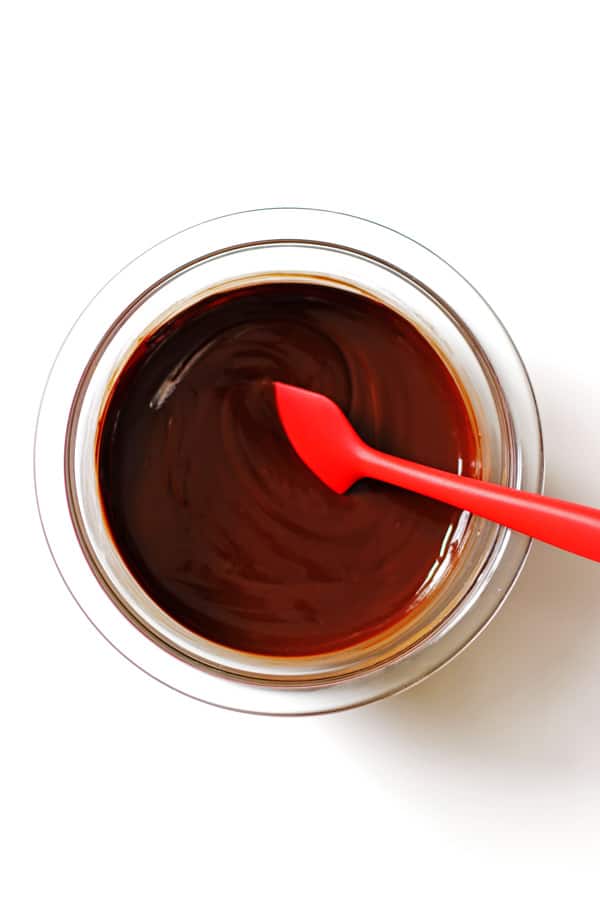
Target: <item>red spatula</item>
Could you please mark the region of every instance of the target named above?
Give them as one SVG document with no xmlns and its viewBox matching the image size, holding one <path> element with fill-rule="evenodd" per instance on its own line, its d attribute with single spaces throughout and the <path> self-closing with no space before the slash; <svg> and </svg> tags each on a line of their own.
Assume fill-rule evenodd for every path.
<svg viewBox="0 0 600 900">
<path fill-rule="evenodd" d="M 289 440 L 298 455 L 320 480 L 337 493 L 343 493 L 360 478 L 371 478 L 386 482 L 465 510 L 550 544 L 596 561 L 600 561 L 600 510 L 517 490 L 439 470 L 379 452 L 364 443 L 339 407 L 330 399 L 320 394 L 276 382 L 275 395 L 279 415 Z"/>
</svg>

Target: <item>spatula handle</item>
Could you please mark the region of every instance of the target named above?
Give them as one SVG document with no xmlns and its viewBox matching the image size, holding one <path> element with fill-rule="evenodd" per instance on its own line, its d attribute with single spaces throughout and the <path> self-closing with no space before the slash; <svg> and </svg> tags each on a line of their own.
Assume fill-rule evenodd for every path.
<svg viewBox="0 0 600 900">
<path fill-rule="evenodd" d="M 365 446 L 360 452 L 361 468 L 365 477 L 372 477 L 460 508 L 547 543 L 587 558 L 600 562 L 600 510 L 535 494 L 520 491 L 460 475 L 445 472 L 385 454 Z"/>
</svg>

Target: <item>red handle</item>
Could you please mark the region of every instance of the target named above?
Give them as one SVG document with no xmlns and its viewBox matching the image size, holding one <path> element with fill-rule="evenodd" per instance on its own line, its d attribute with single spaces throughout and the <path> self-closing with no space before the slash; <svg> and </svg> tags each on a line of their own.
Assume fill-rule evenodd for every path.
<svg viewBox="0 0 600 900">
<path fill-rule="evenodd" d="M 600 510 L 539 495 L 520 491 L 439 470 L 384 454 L 364 445 L 359 453 L 362 472 L 365 477 L 373 477 L 465 510 L 560 548 L 600 562 Z"/>
</svg>

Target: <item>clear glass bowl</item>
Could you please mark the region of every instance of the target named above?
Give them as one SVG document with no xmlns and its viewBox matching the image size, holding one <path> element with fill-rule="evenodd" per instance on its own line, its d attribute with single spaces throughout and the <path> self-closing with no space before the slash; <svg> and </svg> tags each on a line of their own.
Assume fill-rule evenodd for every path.
<svg viewBox="0 0 600 900">
<path fill-rule="evenodd" d="M 514 487 L 540 492 L 543 478 L 543 450 L 536 402 L 525 368 L 506 331 L 476 290 L 442 259 L 408 237 L 368 221 L 336 213 L 302 209 L 273 209 L 244 212 L 203 223 L 165 240 L 129 264 L 93 299 L 64 341 L 50 374 L 40 408 L 35 447 L 35 475 L 39 510 L 50 549 L 63 578 L 83 611 L 108 641 L 139 667 L 163 682 L 195 698 L 234 709 L 270 714 L 307 714 L 352 707 L 410 687 L 449 661 L 480 632 L 501 606 L 523 565 L 531 541 L 526 537 L 464 513 L 447 565 L 439 569 L 427 586 L 427 595 L 414 614 L 375 638 L 334 653 L 298 658 L 276 658 L 243 653 L 208 641 L 179 625 L 158 607 L 131 575 L 109 535 L 101 508 L 96 467 L 96 432 L 112 385 L 138 342 L 186 307 L 224 289 L 269 280 L 327 282 L 374 298 L 403 314 L 435 345 L 463 389 L 479 431 L 484 478 Z"/>
</svg>

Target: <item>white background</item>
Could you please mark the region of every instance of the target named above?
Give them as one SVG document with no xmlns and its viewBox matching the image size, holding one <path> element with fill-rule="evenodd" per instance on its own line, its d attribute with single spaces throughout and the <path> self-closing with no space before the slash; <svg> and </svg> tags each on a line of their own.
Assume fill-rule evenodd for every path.
<svg viewBox="0 0 600 900">
<path fill-rule="evenodd" d="M 522 352 L 538 394 L 547 445 L 547 492 L 600 507 L 600 370 L 598 33 L 594 2 L 308 2 L 26 2 L 5 9 L 0 39 L 3 132 L 1 177 L 2 569 L 2 760 L 0 893 L 9 900 L 24 898 L 286 898 L 598 896 L 600 831 L 600 567 L 537 545 L 505 609 L 476 644 L 442 672 L 409 693 L 361 710 L 311 720 L 259 719 L 206 707 L 155 683 L 112 650 L 82 616 L 53 567 L 36 518 L 31 469 L 34 418 L 47 371 L 66 330 L 91 296 L 123 264 L 156 241 L 199 220 L 239 209 L 273 205 L 317 206 L 356 213 L 399 229 L 438 251 L 474 283 L 502 317 Z"/>
</svg>

